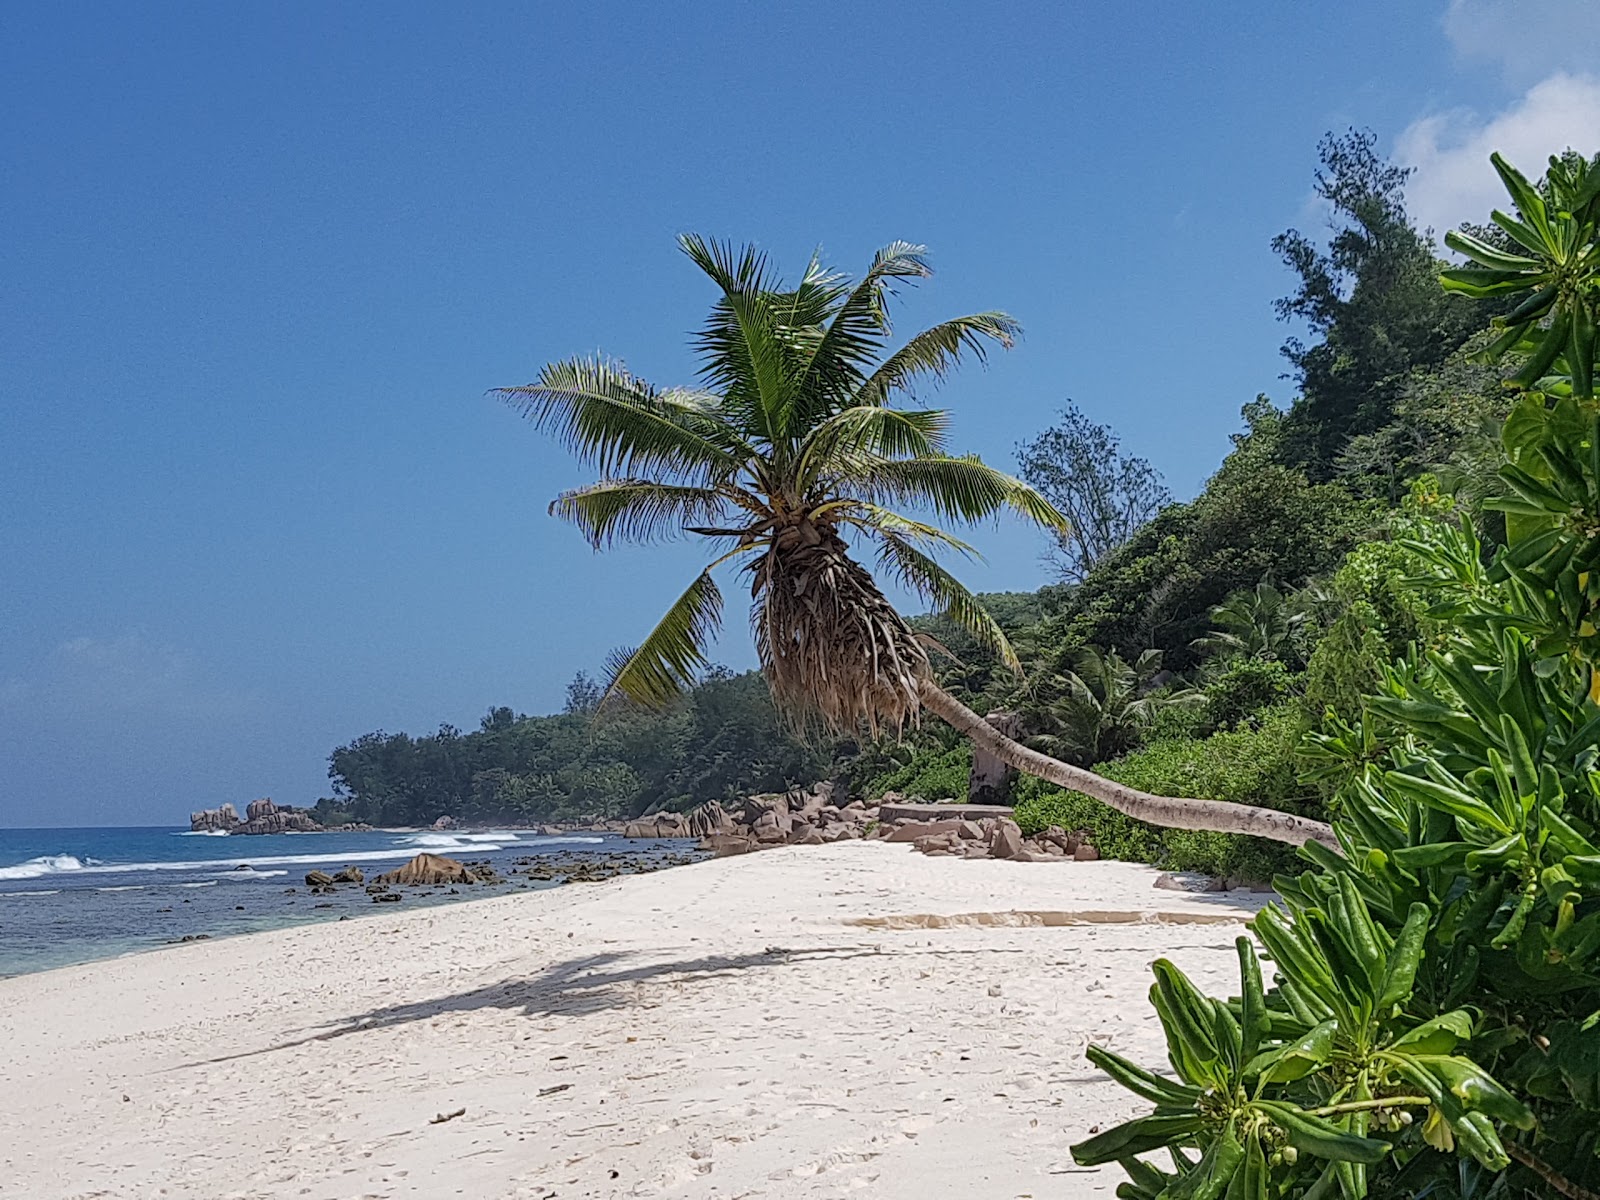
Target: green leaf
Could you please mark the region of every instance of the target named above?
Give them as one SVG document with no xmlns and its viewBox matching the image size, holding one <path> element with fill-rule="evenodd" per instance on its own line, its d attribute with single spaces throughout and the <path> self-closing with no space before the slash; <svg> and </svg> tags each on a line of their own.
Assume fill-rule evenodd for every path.
<svg viewBox="0 0 1600 1200">
<path fill-rule="evenodd" d="M 659 707 L 684 690 L 707 663 L 705 648 L 719 627 L 723 598 L 709 572 L 702 573 L 673 605 L 638 649 L 616 653 L 610 661 L 611 678 L 606 695 L 621 694 L 640 704 Z"/>
<path fill-rule="evenodd" d="M 1122 1086 L 1154 1104 L 1175 1108 L 1192 1108 L 1203 1094 L 1202 1090 L 1155 1074 L 1110 1051 L 1095 1045 L 1090 1045 L 1085 1053 L 1088 1059 Z"/>
<path fill-rule="evenodd" d="M 1491 154 L 1491 162 L 1522 217 L 1537 233 L 1544 251 L 1557 253 L 1559 248 L 1549 231 L 1547 208 L 1537 189 L 1512 165 L 1497 151 Z"/>
<path fill-rule="evenodd" d="M 1405 922 L 1388 956 L 1376 1006 L 1377 1015 L 1384 1017 L 1397 1014 L 1410 999 L 1417 971 L 1423 957 L 1425 940 L 1431 924 L 1432 912 L 1428 905 L 1420 902 L 1411 905 Z"/>
<path fill-rule="evenodd" d="M 1152 997 L 1166 1033 L 1173 1065 L 1186 1082 L 1210 1086 L 1225 1086 L 1230 1080 L 1224 1047 L 1218 1041 L 1213 1006 L 1170 961 L 1161 958 L 1152 965 L 1156 981 L 1152 988 Z"/>
<path fill-rule="evenodd" d="M 1569 312 L 1558 311 L 1550 327 L 1545 331 L 1536 348 L 1522 368 L 1513 376 L 1510 382 L 1524 388 L 1533 387 L 1546 373 L 1566 346 L 1571 317 Z"/>
<path fill-rule="evenodd" d="M 1414 1055 L 1430 1055 L 1447 1054 L 1471 1035 L 1473 1020 L 1469 1012 L 1459 1009 L 1434 1018 L 1402 1034 L 1390 1044 L 1392 1049 Z"/>
<path fill-rule="evenodd" d="M 1476 848 L 1472 843 L 1458 842 L 1430 843 L 1398 848 L 1390 853 L 1390 858 L 1399 866 L 1408 871 L 1436 868 L 1459 868 L 1465 864 L 1468 854 Z"/>
<path fill-rule="evenodd" d="M 1235 944 L 1239 962 L 1242 988 L 1241 999 L 1241 1013 L 1239 1023 L 1241 1037 L 1240 1062 L 1246 1063 L 1253 1059 L 1261 1042 L 1269 1035 L 1271 1022 L 1267 1012 L 1260 966 L 1253 943 L 1249 938 L 1239 937 Z"/>
<path fill-rule="evenodd" d="M 1390 1148 L 1388 1143 L 1350 1133 L 1325 1120 L 1283 1102 L 1259 1100 L 1252 1102 L 1251 1107 L 1267 1116 L 1288 1134 L 1290 1143 L 1298 1150 L 1326 1159 L 1371 1165 L 1382 1160 Z"/>
<path fill-rule="evenodd" d="M 1444 236 L 1445 245 L 1470 258 L 1482 266 L 1496 270 L 1526 272 L 1538 272 L 1542 270 L 1542 263 L 1536 259 L 1504 252 L 1463 231 L 1450 229 Z"/>
<path fill-rule="evenodd" d="M 1448 268 L 1439 274 L 1446 290 L 1478 298 L 1484 298 L 1524 291 L 1533 283 L 1523 270 L 1488 269 L 1480 267 Z"/>
<path fill-rule="evenodd" d="M 933 559 L 879 521 L 874 521 L 872 531 L 880 541 L 879 564 L 903 586 L 922 595 L 934 604 L 937 612 L 951 620 L 974 637 L 980 646 L 995 654 L 1005 666 L 1020 675 L 1022 666 L 1009 640 L 976 596 Z"/>
<path fill-rule="evenodd" d="M 1174 1143 L 1187 1142 L 1204 1127 L 1204 1121 L 1197 1115 L 1156 1115 L 1137 1118 L 1073 1145 L 1070 1149 L 1075 1161 L 1081 1166 L 1096 1166 L 1152 1151 Z"/>
<path fill-rule="evenodd" d="M 1335 1035 L 1338 1029 L 1338 1021 L 1328 1018 L 1297 1039 L 1281 1047 L 1264 1052 L 1251 1062 L 1246 1074 L 1258 1074 L 1265 1083 L 1279 1084 L 1290 1083 L 1305 1077 L 1331 1061 Z"/>
<path fill-rule="evenodd" d="M 1452 1056 L 1417 1055 L 1413 1060 L 1431 1073 L 1467 1108 L 1524 1130 L 1533 1128 L 1535 1121 L 1533 1113 L 1480 1067 L 1469 1059 Z"/>
<path fill-rule="evenodd" d="M 1427 806 L 1449 814 L 1474 825 L 1492 829 L 1502 836 L 1511 831 L 1499 815 L 1481 800 L 1457 789 L 1429 780 L 1390 770 L 1384 777 L 1387 787 Z"/>
</svg>

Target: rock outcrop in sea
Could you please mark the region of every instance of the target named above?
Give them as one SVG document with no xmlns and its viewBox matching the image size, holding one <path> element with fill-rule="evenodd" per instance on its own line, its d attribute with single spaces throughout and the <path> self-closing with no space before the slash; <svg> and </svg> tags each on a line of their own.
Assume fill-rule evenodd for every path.
<svg viewBox="0 0 1600 1200">
<path fill-rule="evenodd" d="M 233 804 L 225 803 L 218 808 L 191 813 L 191 832 L 226 832 L 232 834 L 270 834 L 292 832 L 321 832 L 325 830 L 308 812 L 291 807 L 277 805 L 269 798 L 260 798 L 247 805 L 245 818 L 241 820 Z"/>
<path fill-rule="evenodd" d="M 229 832 L 241 822 L 233 803 L 224 803 L 219 808 L 199 811 L 191 813 L 191 832 Z"/>
</svg>

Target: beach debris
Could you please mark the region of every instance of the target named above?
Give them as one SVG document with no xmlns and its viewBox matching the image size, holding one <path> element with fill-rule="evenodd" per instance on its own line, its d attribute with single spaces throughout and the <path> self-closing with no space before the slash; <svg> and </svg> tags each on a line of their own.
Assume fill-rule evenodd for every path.
<svg viewBox="0 0 1600 1200">
<path fill-rule="evenodd" d="M 420 853 L 401 867 L 377 877 L 376 884 L 420 885 L 471 884 L 475 882 L 475 878 L 465 865 L 458 861 L 447 857 L 425 853 Z"/>
<path fill-rule="evenodd" d="M 467 1109 L 464 1106 L 450 1112 L 437 1114 L 428 1122 L 431 1124 L 442 1124 L 462 1116 L 466 1113 Z"/>
<path fill-rule="evenodd" d="M 565 1083 L 539 1089 L 537 1096 L 542 1098 L 572 1089 L 573 1085 L 569 1083 Z"/>
</svg>

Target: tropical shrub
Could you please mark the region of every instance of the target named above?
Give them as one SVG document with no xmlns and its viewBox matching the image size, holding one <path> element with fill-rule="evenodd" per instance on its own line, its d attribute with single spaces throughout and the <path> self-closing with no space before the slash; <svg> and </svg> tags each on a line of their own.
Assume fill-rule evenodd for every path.
<svg viewBox="0 0 1600 1200">
<path fill-rule="evenodd" d="M 1118 1194 L 1138 1200 L 1238 1197 L 1594 1197 L 1600 1187 L 1600 756 L 1600 410 L 1593 387 L 1600 292 L 1600 170 L 1577 158 L 1552 159 L 1543 192 L 1495 156 L 1516 212 L 1492 214 L 1505 245 L 1457 232 L 1445 240 L 1474 264 L 1444 272 L 1448 289 L 1513 302 L 1487 355 L 1520 355 L 1511 384 L 1525 392 L 1504 425 L 1503 495 L 1486 503 L 1506 516 L 1507 543 L 1488 565 L 1471 519 L 1402 540 L 1421 566 L 1409 583 L 1435 627 L 1416 652 L 1388 670 L 1362 715 L 1315 740 L 1311 758 L 1344 777 L 1335 827 L 1342 853 L 1309 843 L 1303 852 L 1315 870 L 1277 880 L 1285 902 L 1259 915 L 1253 930 L 1275 965 L 1275 986 L 1266 990 L 1250 942 L 1240 939 L 1241 998 L 1228 1002 L 1202 996 L 1170 963 L 1156 963 L 1155 1000 L 1176 1082 L 1097 1048 L 1090 1058 L 1156 1109 L 1076 1146 L 1080 1163 L 1122 1162 L 1131 1177 Z M 1160 1148 L 1170 1152 L 1170 1172 L 1138 1157 Z"/>
<path fill-rule="evenodd" d="M 1276 707 L 1290 698 L 1295 689 L 1295 678 L 1283 662 L 1271 659 L 1233 657 L 1204 680 L 1205 713 L 1208 723 L 1215 728 L 1228 729 L 1258 717 L 1266 710 Z"/>
<path fill-rule="evenodd" d="M 869 796 L 877 798 L 890 791 L 898 792 L 908 797 L 920 797 L 927 800 L 955 800 L 966 801 L 973 759 L 971 744 L 964 741 L 950 748 L 935 747 L 918 753 L 905 765 L 873 779 L 865 788 Z"/>
</svg>

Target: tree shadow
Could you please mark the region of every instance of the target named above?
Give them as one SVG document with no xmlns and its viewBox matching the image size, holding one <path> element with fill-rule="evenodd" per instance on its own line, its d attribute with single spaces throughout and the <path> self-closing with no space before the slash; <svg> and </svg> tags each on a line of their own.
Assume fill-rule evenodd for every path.
<svg viewBox="0 0 1600 1200">
<path fill-rule="evenodd" d="M 489 1009 L 520 1009 L 528 1018 L 553 1015 L 582 1016 L 631 1006 L 638 1001 L 634 986 L 666 977 L 683 984 L 695 984 L 755 969 L 766 969 L 794 962 L 833 961 L 881 953 L 871 945 L 791 949 L 772 946 L 758 953 L 707 956 L 624 966 L 637 953 L 603 953 L 579 957 L 555 964 L 526 979 L 509 979 L 454 995 L 374 1009 L 333 1028 L 257 1049 L 198 1060 L 184 1066 L 205 1065 L 252 1057 L 297 1046 L 449 1015 Z"/>
</svg>

